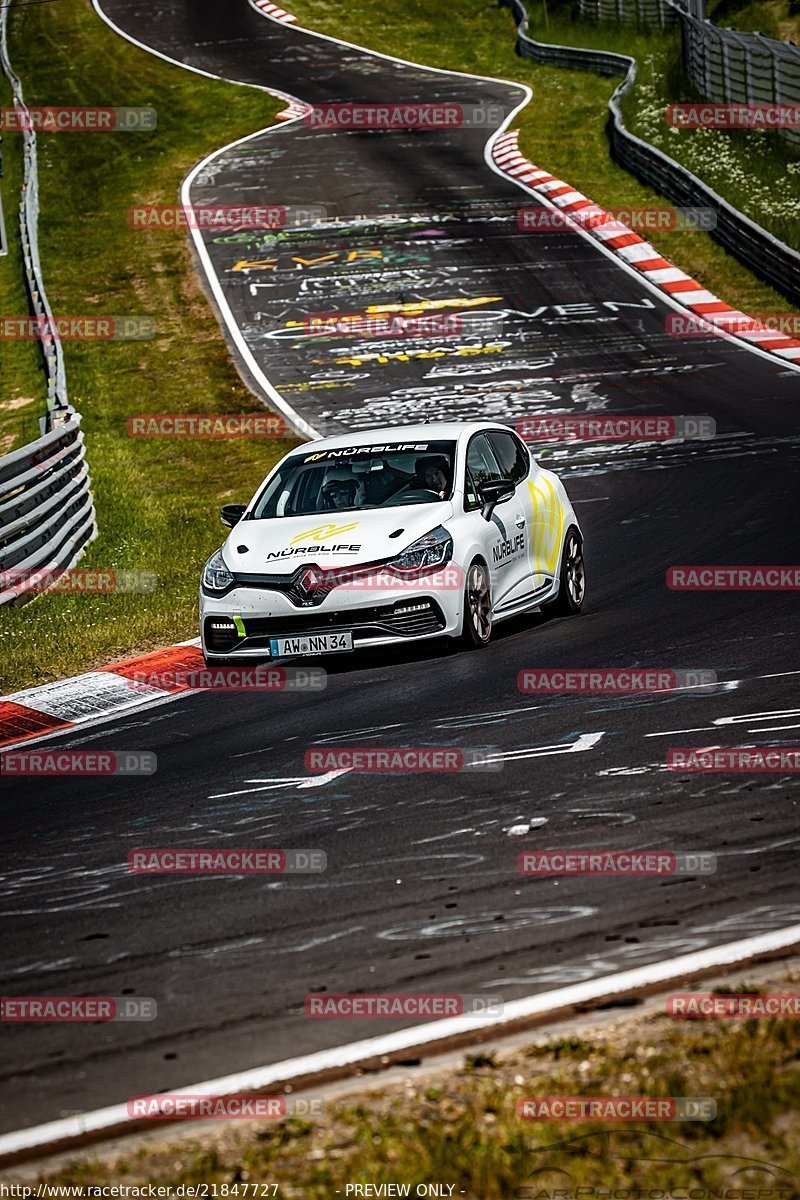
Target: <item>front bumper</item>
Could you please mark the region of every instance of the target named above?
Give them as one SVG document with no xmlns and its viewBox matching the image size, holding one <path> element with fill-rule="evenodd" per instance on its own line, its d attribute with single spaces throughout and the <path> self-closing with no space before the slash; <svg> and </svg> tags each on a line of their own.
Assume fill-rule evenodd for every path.
<svg viewBox="0 0 800 1200">
<path fill-rule="evenodd" d="M 280 592 L 249 587 L 234 589 L 219 598 L 200 591 L 200 619 L 202 648 L 207 657 L 270 658 L 270 638 L 352 631 L 354 650 L 459 634 L 461 629 L 461 612 L 463 601 L 460 591 L 413 590 L 401 594 L 371 591 L 354 594 L 336 589 L 317 607 L 299 608 Z"/>
</svg>

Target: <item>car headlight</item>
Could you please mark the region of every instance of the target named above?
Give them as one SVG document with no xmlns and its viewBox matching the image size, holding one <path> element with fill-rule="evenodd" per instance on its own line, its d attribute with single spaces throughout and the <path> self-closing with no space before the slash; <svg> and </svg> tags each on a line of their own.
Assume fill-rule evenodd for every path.
<svg viewBox="0 0 800 1200">
<path fill-rule="evenodd" d="M 453 539 L 443 526 L 439 526 L 419 539 L 390 562 L 389 566 L 400 571 L 428 570 L 442 566 L 449 562 L 453 553 Z"/>
<path fill-rule="evenodd" d="M 208 561 L 205 566 L 202 580 L 204 588 L 211 592 L 222 592 L 229 588 L 234 582 L 234 576 L 228 569 L 222 556 L 221 550 L 218 550 Z"/>
</svg>

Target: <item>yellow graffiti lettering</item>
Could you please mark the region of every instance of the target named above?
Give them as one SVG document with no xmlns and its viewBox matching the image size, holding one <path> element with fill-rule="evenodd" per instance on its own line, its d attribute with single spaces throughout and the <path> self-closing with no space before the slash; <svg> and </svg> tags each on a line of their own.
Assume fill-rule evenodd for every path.
<svg viewBox="0 0 800 1200">
<path fill-rule="evenodd" d="M 413 350 L 388 354 L 380 353 L 366 353 L 344 358 L 337 358 L 333 361 L 338 365 L 348 365 L 356 367 L 372 362 L 383 364 L 393 361 L 407 362 L 411 360 L 426 359 L 435 359 L 450 356 L 463 356 L 493 354 L 502 353 L 509 342 L 475 347 L 442 348 L 427 350 Z M 323 364 L 324 360 L 314 358 L 313 362 Z"/>
<path fill-rule="evenodd" d="M 469 298 L 458 298 L 422 301 L 399 304 L 378 304 L 370 306 L 366 309 L 366 313 L 385 313 L 392 312 L 413 314 L 446 308 L 472 308 L 499 301 L 503 297 L 495 296 Z"/>
<path fill-rule="evenodd" d="M 333 260 L 339 257 L 338 252 L 334 252 L 317 258 L 306 259 L 301 256 L 293 256 L 292 261 L 299 263 L 305 266 L 311 266 L 320 263 Z"/>
<path fill-rule="evenodd" d="M 263 260 L 241 260 L 234 265 L 230 270 L 234 271 L 257 269 L 274 270 L 279 259 L 265 259 Z"/>
</svg>

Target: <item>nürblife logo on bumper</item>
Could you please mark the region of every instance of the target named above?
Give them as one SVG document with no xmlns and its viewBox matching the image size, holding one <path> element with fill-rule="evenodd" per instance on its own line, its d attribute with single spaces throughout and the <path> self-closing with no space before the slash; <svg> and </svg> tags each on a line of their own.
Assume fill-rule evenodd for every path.
<svg viewBox="0 0 800 1200">
<path fill-rule="evenodd" d="M 295 535 L 291 540 L 288 547 L 267 554 L 265 561 L 271 561 L 277 559 L 315 554 L 351 554 L 361 552 L 361 544 L 327 541 L 341 536 L 357 528 L 358 522 L 352 522 L 345 525 L 323 524 Z"/>
<path fill-rule="evenodd" d="M 300 533 L 290 540 L 290 545 L 295 545 L 309 539 L 315 542 L 324 542 L 326 539 L 340 537 L 357 527 L 358 521 L 342 525 L 337 525 L 328 523 Z"/>
</svg>

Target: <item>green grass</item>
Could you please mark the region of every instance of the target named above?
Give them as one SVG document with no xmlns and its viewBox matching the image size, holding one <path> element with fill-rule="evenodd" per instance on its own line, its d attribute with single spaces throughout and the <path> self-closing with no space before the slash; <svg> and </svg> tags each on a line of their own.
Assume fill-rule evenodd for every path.
<svg viewBox="0 0 800 1200">
<path fill-rule="evenodd" d="M 713 0 L 708 6 L 709 17 L 718 25 L 750 32 L 757 31 L 777 40 L 790 40 L 800 44 L 800 3 L 796 0 Z"/>
<path fill-rule="evenodd" d="M 216 507 L 225 500 L 247 500 L 272 463 L 290 447 L 286 440 L 136 440 L 126 436 L 125 419 L 135 412 L 264 412 L 240 379 L 193 266 L 186 232 L 138 231 L 127 225 L 127 209 L 135 202 L 177 204 L 181 181 L 191 166 L 215 148 L 272 123 L 284 103 L 257 90 L 209 80 L 159 60 L 116 36 L 83 0 L 62 0 L 48 4 L 21 6 L 12 13 L 10 51 L 29 105 L 153 105 L 159 112 L 155 133 L 65 133 L 39 136 L 41 205 L 40 246 L 49 298 L 55 314 L 144 315 L 156 318 L 158 334 L 149 342 L 64 342 L 70 398 L 82 414 L 100 533 L 80 567 L 156 571 L 159 583 L 154 593 L 85 596 L 45 595 L 26 608 L 0 611 L 0 687 L 4 691 L 66 675 L 196 634 L 196 592 L 202 562 L 223 539 Z M 6 400 L 35 395 L 36 415 L 44 411 L 44 384 L 32 344 L 3 346 L 3 384 L 0 400 L 0 436 L 8 436 L 20 418 Z M 0 262 L 3 311 L 25 312 L 16 254 Z M 3 141 L 8 176 L 2 190 L 8 208 L 11 189 L 18 185 L 19 137 L 10 133 Z"/>
<path fill-rule="evenodd" d="M 11 15 L 11 52 L 29 103 L 155 105 L 160 115 L 155 134 L 62 134 L 39 138 L 42 204 L 41 247 L 48 293 L 56 314 L 127 313 L 153 316 L 159 324 L 155 340 L 135 343 L 65 343 L 70 397 L 83 414 L 101 533 L 85 560 L 86 566 L 156 571 L 160 581 L 155 594 L 85 597 L 45 596 L 23 610 L 4 609 L 0 618 L 0 687 L 3 691 L 59 677 L 194 634 L 196 584 L 201 563 L 223 537 L 215 512 L 219 501 L 246 498 L 287 443 L 131 441 L 124 432 L 125 417 L 136 411 L 257 411 L 258 404 L 241 383 L 194 271 L 185 234 L 134 232 L 126 223 L 126 209 L 135 202 L 175 203 L 181 180 L 192 164 L 215 147 L 270 124 L 280 104 L 260 92 L 200 78 L 146 54 L 114 35 L 83 0 L 62 0 L 52 4 L 22 6 Z M 606 207 L 662 207 L 665 201 L 610 161 L 605 133 L 606 105 L 615 82 L 584 73 L 537 66 L 515 55 L 512 17 L 486 0 L 459 0 L 457 22 L 447 0 L 298 0 L 289 7 L 310 27 L 431 65 L 519 80 L 532 86 L 535 100 L 518 116 L 523 151 Z M 704 234 L 663 231 L 650 236 L 659 250 L 729 302 L 748 311 L 784 311 L 788 304 Z M 3 348 L 0 384 L 0 438 L 24 440 L 36 434 L 36 419 L 44 409 L 43 378 L 34 344 L 10 343 Z M 573 40 L 605 39 L 641 56 L 646 80 L 652 44 L 642 33 L 571 26 Z M 25 313 L 17 258 L 0 259 L 0 297 L 7 312 Z M 7 177 L 2 184 L 9 229 L 14 234 L 13 191 L 19 186 L 19 145 L 10 134 L 4 140 Z M 551 4 L 550 37 L 562 19 Z M 665 42 L 658 54 L 675 54 Z"/>
<path fill-rule="evenodd" d="M 0 342 L 0 456 L 39 436 L 38 418 L 46 413 L 46 384 L 38 343 L 7 340 Z M 9 254 L 0 258 L 0 316 L 28 317 L 29 311 L 22 270 L 18 213 L 22 182 L 22 138 L 7 134 L 2 141 L 3 175 L 0 186 Z M 13 97 L 10 82 L 0 73 L 0 106 L 13 106 Z"/>
<path fill-rule="evenodd" d="M 775 132 L 669 129 L 663 111 L 668 104 L 696 98 L 683 73 L 679 26 L 650 32 L 609 22 L 593 23 L 574 20 L 572 5 L 566 0 L 549 9 L 549 19 L 545 25 L 543 6 L 531 0 L 531 36 L 539 40 L 610 50 L 634 56 L 640 66 L 636 83 L 623 102 L 623 110 L 628 128 L 649 143 L 656 146 L 697 175 L 733 205 L 790 245 L 800 245 L 800 147 L 793 146 Z"/>
<path fill-rule="evenodd" d="M 687 1189 L 718 1189 L 721 1196 L 765 1196 L 770 1187 L 773 1195 L 796 1196 L 800 1174 L 800 1028 L 796 1020 L 688 1021 L 638 1016 L 610 1029 L 583 1031 L 581 1037 L 536 1042 L 523 1049 L 467 1057 L 462 1068 L 420 1078 L 411 1071 L 405 1084 L 364 1092 L 333 1105 L 313 1124 L 293 1118 L 277 1126 L 253 1124 L 235 1131 L 220 1126 L 192 1140 L 165 1140 L 140 1148 L 130 1148 L 105 1159 L 87 1153 L 43 1180 L 55 1184 L 279 1184 L 278 1197 L 323 1200 L 344 1195 L 346 1183 L 407 1184 L 446 1183 L 467 1200 L 541 1200 L 593 1188 L 601 1195 L 704 1195 Z M 517 1104 L 523 1097 L 560 1096 L 706 1096 L 717 1100 L 717 1117 L 711 1122 L 662 1123 L 532 1122 L 517 1117 Z M 789 991 L 782 981 L 771 981 L 767 992 Z M 770 1172 L 752 1167 L 752 1160 L 770 1165 Z"/>
<path fill-rule="evenodd" d="M 372 0 L 293 0 L 289 7 L 305 26 L 414 61 L 528 83 L 535 96 L 513 121 L 521 131 L 520 146 L 526 155 L 606 208 L 664 208 L 665 199 L 610 160 L 605 130 L 608 100 L 619 81 L 584 72 L 541 66 L 516 55 L 514 25 L 510 11 L 485 0 L 458 0 L 458 21 L 452 19 L 453 5 L 437 0 L 383 0 L 379 6 Z M 648 238 L 661 252 L 735 307 L 756 312 L 786 312 L 788 300 L 759 280 L 705 233 L 668 230 L 648 233 Z M 676 34 L 652 38 L 635 29 L 573 21 L 571 5 L 548 0 L 549 24 L 545 30 L 542 5 L 530 0 L 531 32 L 543 40 L 616 49 L 639 57 L 643 67 L 649 54 L 674 55 L 678 46 Z M 656 81 L 663 67 L 656 65 Z M 777 170 L 777 159 L 769 169 Z"/>
</svg>

